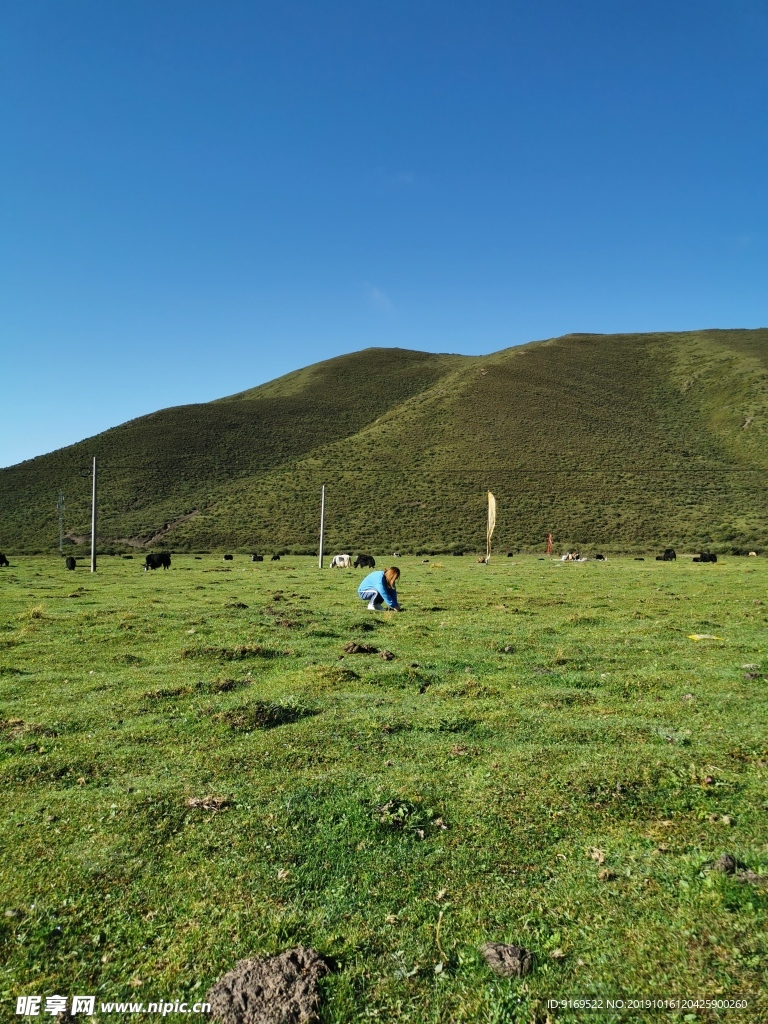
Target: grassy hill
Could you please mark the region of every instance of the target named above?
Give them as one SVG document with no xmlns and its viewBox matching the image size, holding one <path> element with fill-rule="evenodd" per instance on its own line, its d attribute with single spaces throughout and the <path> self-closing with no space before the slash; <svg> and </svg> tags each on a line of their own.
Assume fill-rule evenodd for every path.
<svg viewBox="0 0 768 1024">
<path fill-rule="evenodd" d="M 500 506 L 495 541 L 499 549 L 539 546 L 550 530 L 559 544 L 629 550 L 659 544 L 729 551 L 768 547 L 768 330 L 632 335 L 572 335 L 473 358 L 375 348 L 324 362 L 221 401 L 160 411 L 55 453 L 0 471 L 0 549 L 50 550 L 57 542 L 55 503 L 60 486 L 67 497 L 67 525 L 74 537 L 88 533 L 89 480 L 77 475 L 95 453 L 101 462 L 100 535 L 105 546 L 144 541 L 179 550 L 217 548 L 312 550 L 316 543 L 320 485 L 327 484 L 327 549 L 414 550 L 480 549 L 484 541 L 484 490 L 493 489 Z"/>
</svg>

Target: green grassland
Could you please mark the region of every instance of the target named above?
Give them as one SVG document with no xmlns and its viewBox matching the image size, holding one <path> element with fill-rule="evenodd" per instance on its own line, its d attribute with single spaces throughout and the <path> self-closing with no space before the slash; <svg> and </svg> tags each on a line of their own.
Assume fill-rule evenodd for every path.
<svg viewBox="0 0 768 1024">
<path fill-rule="evenodd" d="M 469 558 L 400 559 L 402 615 L 369 613 L 355 595 L 360 572 L 317 569 L 316 560 L 295 556 L 271 564 L 174 554 L 171 570 L 142 573 L 138 559 L 101 558 L 97 573 L 66 572 L 56 556 L 14 557 L 0 575 L 0 791 L 3 797 L 0 938 L 0 1007 L 9 1021 L 17 994 L 92 993 L 101 1001 L 197 998 L 240 958 L 311 944 L 335 965 L 323 985 L 322 1024 L 360 1020 L 494 1024 L 725 1019 L 711 1010 L 632 1014 L 545 1010 L 549 997 L 746 998 L 750 1009 L 727 1017 L 755 1024 L 768 1020 L 765 990 L 768 847 L 768 656 L 768 565 L 765 559 L 721 558 L 716 565 L 612 559 L 571 565 L 532 556 L 493 559 L 487 567 Z M 477 950 L 483 941 L 521 943 L 536 955 L 534 971 L 521 980 L 491 974 Z M 748 882 L 709 869 L 723 852 L 754 873 Z M 393 652 L 394 660 L 343 652 L 349 640 Z M 217 811 L 188 805 L 187 800 L 212 796 L 227 800 Z"/>
<path fill-rule="evenodd" d="M 55 453 L 0 471 L 0 550 L 52 552 L 59 542 L 55 503 L 60 488 L 65 491 L 67 531 L 84 546 L 89 528 L 89 480 L 78 475 L 95 453 L 101 463 L 100 534 L 103 547 L 126 551 L 129 544 L 163 546 L 175 551 L 279 550 L 309 553 L 316 546 L 321 484 L 327 484 L 327 538 L 334 550 L 473 551 L 483 545 L 483 494 L 489 487 L 500 500 L 496 542 L 503 549 L 535 551 L 550 530 L 562 545 L 639 553 L 650 545 L 708 548 L 723 554 L 768 549 L 768 330 L 714 330 L 673 334 L 573 335 L 510 349 L 484 357 L 441 356 L 395 349 L 370 349 L 313 366 L 226 400 L 158 412 Z"/>
</svg>

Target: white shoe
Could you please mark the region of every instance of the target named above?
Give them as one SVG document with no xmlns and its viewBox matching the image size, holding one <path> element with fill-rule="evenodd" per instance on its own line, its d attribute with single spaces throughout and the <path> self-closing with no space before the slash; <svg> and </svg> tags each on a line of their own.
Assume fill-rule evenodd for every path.
<svg viewBox="0 0 768 1024">
<path fill-rule="evenodd" d="M 378 610 L 378 608 L 373 599 L 372 599 L 367 606 L 368 610 L 374 610 L 374 611 Z"/>
</svg>

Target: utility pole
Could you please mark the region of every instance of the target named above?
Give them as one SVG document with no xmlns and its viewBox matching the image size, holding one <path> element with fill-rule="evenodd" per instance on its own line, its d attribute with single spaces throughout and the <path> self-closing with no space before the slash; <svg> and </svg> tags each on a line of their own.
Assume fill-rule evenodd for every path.
<svg viewBox="0 0 768 1024">
<path fill-rule="evenodd" d="M 321 491 L 321 506 L 320 529 L 319 552 L 319 568 L 323 569 L 323 552 L 324 530 L 324 518 L 325 496 L 325 486 L 323 483 Z"/>
<path fill-rule="evenodd" d="M 63 523 L 64 501 L 64 495 L 60 489 L 57 504 L 59 527 L 59 544 L 60 554 L 63 554 Z"/>
<path fill-rule="evenodd" d="M 92 481 L 92 515 L 91 538 L 91 565 L 90 570 L 93 574 L 96 570 L 96 541 L 97 519 L 97 461 L 95 455 L 93 458 Z"/>
</svg>

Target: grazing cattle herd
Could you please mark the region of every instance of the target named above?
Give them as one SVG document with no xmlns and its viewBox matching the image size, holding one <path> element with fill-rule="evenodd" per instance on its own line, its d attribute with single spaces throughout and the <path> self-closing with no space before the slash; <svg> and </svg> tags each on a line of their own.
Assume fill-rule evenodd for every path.
<svg viewBox="0 0 768 1024">
<path fill-rule="evenodd" d="M 356 556 L 353 563 L 350 554 L 338 554 L 333 556 L 330 563 L 330 568 L 349 568 L 352 566 L 357 569 L 362 568 L 375 568 L 375 560 L 372 556 L 361 553 Z"/>
<path fill-rule="evenodd" d="M 369 554 L 359 553 L 353 560 L 349 553 L 334 555 L 330 562 L 330 568 L 348 568 L 352 567 L 356 569 L 375 568 L 375 558 Z M 143 567 L 144 571 L 171 568 L 171 555 L 167 552 L 148 552 Z M 579 551 L 569 551 L 559 557 L 561 562 L 607 561 L 606 556 L 600 553 L 589 556 L 582 555 Z M 708 551 L 702 551 L 691 559 L 696 563 L 717 563 L 718 555 Z M 659 555 L 655 556 L 657 561 L 668 562 L 677 560 L 675 548 L 668 547 Z M 65 557 L 65 569 L 75 570 L 77 563 L 75 558 L 70 555 Z M 10 566 L 7 555 L 0 552 L 0 568 Z M 254 553 L 249 558 L 253 563 L 264 562 L 264 556 Z M 224 554 L 223 561 L 234 561 L 234 554 Z M 271 556 L 271 561 L 279 561 L 281 556 L 278 552 Z M 459 549 L 451 553 L 459 557 L 464 554 L 464 550 Z M 478 558 L 478 563 L 487 564 L 487 557 Z M 749 551 L 748 556 L 758 557 L 757 551 Z M 634 556 L 634 561 L 645 561 L 642 556 Z M 507 557 L 513 557 L 516 553 L 510 550 Z M 400 552 L 393 552 L 393 557 L 401 557 Z M 132 559 L 133 555 L 121 555 L 126 559 Z M 422 559 L 422 564 L 428 564 L 430 559 Z M 196 560 L 201 560 L 201 556 L 194 556 Z"/>
</svg>

